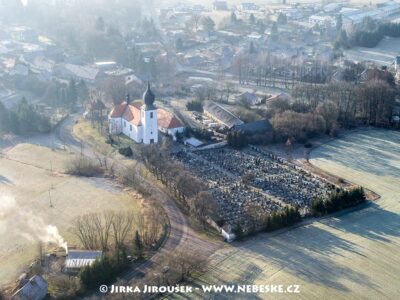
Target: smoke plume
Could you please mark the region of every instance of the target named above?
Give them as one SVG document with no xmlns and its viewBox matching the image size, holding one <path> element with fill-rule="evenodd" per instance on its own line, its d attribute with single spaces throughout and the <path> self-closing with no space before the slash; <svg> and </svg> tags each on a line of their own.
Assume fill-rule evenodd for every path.
<svg viewBox="0 0 400 300">
<path fill-rule="evenodd" d="M 67 244 L 59 232 L 57 227 L 47 223 L 40 217 L 36 215 L 31 211 L 18 206 L 14 198 L 8 194 L 0 194 L 0 239 L 3 234 L 10 234 L 10 233 L 18 235 L 29 241 L 34 242 L 40 241 L 44 243 L 51 243 L 63 248 L 67 251 Z"/>
</svg>

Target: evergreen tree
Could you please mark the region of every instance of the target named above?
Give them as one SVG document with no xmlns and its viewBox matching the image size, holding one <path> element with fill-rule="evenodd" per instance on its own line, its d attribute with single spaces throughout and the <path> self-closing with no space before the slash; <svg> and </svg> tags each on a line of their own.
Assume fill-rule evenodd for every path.
<svg viewBox="0 0 400 300">
<path fill-rule="evenodd" d="M 96 19 L 95 28 L 97 30 L 103 32 L 105 31 L 105 23 L 103 17 L 102 18 L 101 16 Z"/>
<path fill-rule="evenodd" d="M 257 29 L 258 27 L 257 32 L 260 34 L 264 34 L 265 31 L 267 27 L 263 21 L 259 20 L 257 22 Z"/>
<path fill-rule="evenodd" d="M 76 84 L 74 79 L 72 78 L 71 77 L 68 87 L 67 98 L 69 106 L 71 107 L 76 104 L 78 97 L 78 93 Z"/>
<path fill-rule="evenodd" d="M 253 41 L 250 42 L 249 53 L 252 54 L 256 53 L 256 52 Z"/>
<path fill-rule="evenodd" d="M 230 16 L 230 24 L 232 25 L 236 25 L 237 23 L 237 17 L 235 13 L 233 11 Z"/>
<path fill-rule="evenodd" d="M 274 22 L 271 28 L 271 38 L 276 39 L 278 38 L 278 26 L 277 22 Z"/>
<path fill-rule="evenodd" d="M 254 14 L 252 14 L 254 13 L 250 14 L 249 19 L 249 23 L 250 25 L 254 25 L 256 22 L 256 20 Z"/>
<path fill-rule="evenodd" d="M 175 47 L 177 50 L 178 51 L 182 51 L 183 49 L 183 42 L 182 38 L 179 37 L 175 42 Z"/>
<path fill-rule="evenodd" d="M 277 22 L 280 25 L 285 25 L 287 22 L 287 18 L 285 14 L 283 13 L 281 13 L 278 15 Z"/>
<path fill-rule="evenodd" d="M 342 14 L 339 14 L 336 19 L 336 31 L 338 32 L 342 31 L 343 21 Z"/>
<path fill-rule="evenodd" d="M 133 251 L 135 256 L 140 259 L 143 258 L 143 252 L 144 248 L 140 235 L 138 231 L 135 232 L 135 237 L 133 241 Z"/>
<path fill-rule="evenodd" d="M 201 21 L 202 23 L 202 25 L 205 31 L 207 31 L 209 33 L 213 31 L 214 31 L 215 27 L 215 22 L 209 17 L 203 17 Z"/>
<path fill-rule="evenodd" d="M 0 100 L 0 134 L 2 133 L 6 133 L 10 132 L 10 124 L 9 113 L 8 109 L 4 106 L 2 102 Z"/>
<path fill-rule="evenodd" d="M 89 95 L 89 90 L 84 80 L 82 80 L 78 83 L 77 88 L 77 93 L 78 97 L 81 102 L 85 102 L 88 99 Z"/>
</svg>

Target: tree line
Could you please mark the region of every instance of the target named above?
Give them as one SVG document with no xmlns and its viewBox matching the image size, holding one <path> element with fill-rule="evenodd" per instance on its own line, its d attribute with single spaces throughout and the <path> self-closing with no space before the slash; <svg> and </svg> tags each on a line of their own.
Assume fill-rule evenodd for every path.
<svg viewBox="0 0 400 300">
<path fill-rule="evenodd" d="M 366 201 L 366 197 L 364 191 L 362 187 L 356 188 L 349 191 L 343 190 L 337 191 L 330 195 L 330 196 L 327 200 L 317 198 L 312 201 L 311 207 L 311 211 L 313 215 L 317 216 L 321 216 L 335 212 L 347 208 L 357 205 Z"/>
<path fill-rule="evenodd" d="M 282 99 L 270 103 L 268 114 L 275 131 L 276 140 L 285 140 L 292 138 L 298 141 L 304 141 L 317 134 L 328 134 L 335 136 L 339 127 L 349 128 L 360 125 L 367 125 L 389 127 L 393 125 L 392 114 L 397 93 L 395 87 L 393 75 L 386 70 L 370 69 L 365 72 L 365 81 L 359 84 L 352 82 L 331 82 L 327 84 L 319 85 L 304 84 L 296 86 L 292 91 L 293 101 Z"/>
<path fill-rule="evenodd" d="M 286 58 L 271 54 L 267 52 L 262 52 L 258 54 L 244 54 L 238 57 L 235 62 L 233 68 L 235 75 L 237 75 L 240 84 L 254 84 L 258 86 L 270 87 L 291 88 L 300 82 L 315 83 L 324 83 L 329 80 L 334 69 L 332 65 L 325 61 L 317 59 L 309 59 L 301 56 L 290 60 Z"/>
<path fill-rule="evenodd" d="M 208 192 L 208 188 L 205 183 L 200 180 L 184 168 L 181 164 L 170 159 L 168 152 L 164 149 L 150 145 L 152 146 L 144 146 L 140 148 L 139 158 L 145 165 L 149 171 L 155 175 L 157 179 L 161 181 L 170 191 L 186 211 L 190 213 L 204 228 L 207 226 L 207 218 L 214 220 L 218 219 L 218 204 L 212 195 Z"/>
</svg>

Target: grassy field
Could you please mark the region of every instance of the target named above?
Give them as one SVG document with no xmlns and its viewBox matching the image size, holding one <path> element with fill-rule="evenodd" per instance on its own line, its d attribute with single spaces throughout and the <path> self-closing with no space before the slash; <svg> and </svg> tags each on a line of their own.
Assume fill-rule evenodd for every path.
<svg viewBox="0 0 400 300">
<path fill-rule="evenodd" d="M 376 47 L 372 48 L 359 47 L 355 47 L 349 50 L 346 50 L 344 53 L 346 59 L 357 61 L 370 61 L 375 63 L 379 65 L 384 65 L 389 66 L 393 63 L 394 59 L 398 54 L 398 50 L 400 46 L 400 38 L 395 38 L 385 37 Z"/>
<path fill-rule="evenodd" d="M 400 263 L 398 254 L 400 243 L 400 207 L 399 203 L 400 171 L 400 133 L 380 130 L 369 130 L 355 133 L 316 149 L 311 155 L 311 162 L 321 168 L 373 190 L 383 197 L 375 203 L 371 203 L 364 208 L 349 212 L 344 212 L 308 225 L 273 234 L 261 234 L 243 242 L 236 243 L 217 252 L 212 256 L 208 272 L 196 280 L 194 284 L 267 284 L 300 285 L 300 294 L 203 294 L 199 292 L 191 295 L 178 295 L 174 298 L 223 299 L 288 299 L 397 299 L 400 292 Z"/>
<path fill-rule="evenodd" d="M 142 199 L 136 194 L 124 191 L 118 186 L 106 179 L 100 178 L 81 178 L 68 176 L 63 174 L 67 163 L 73 155 L 61 150 L 52 151 L 51 149 L 30 144 L 19 144 L 0 158 L 0 286 L 10 282 L 18 276 L 25 266 L 36 258 L 38 251 L 38 240 L 45 239 L 47 225 L 55 225 L 64 239 L 71 245 L 78 245 L 78 241 L 68 230 L 73 219 L 78 216 L 87 213 L 108 210 L 131 210 L 139 212 Z M 50 198 L 53 206 L 50 208 Z"/>
</svg>

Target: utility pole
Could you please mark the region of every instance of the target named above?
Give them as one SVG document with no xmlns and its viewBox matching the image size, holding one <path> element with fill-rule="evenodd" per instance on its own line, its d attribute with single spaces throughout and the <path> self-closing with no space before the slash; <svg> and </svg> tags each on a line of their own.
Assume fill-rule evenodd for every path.
<svg viewBox="0 0 400 300">
<path fill-rule="evenodd" d="M 49 204 L 50 208 L 53 208 L 52 200 L 51 195 L 51 190 L 53 189 L 53 185 L 51 185 L 51 187 L 48 192 L 49 198 Z"/>
</svg>

